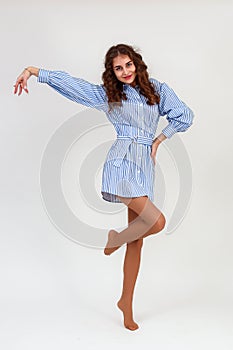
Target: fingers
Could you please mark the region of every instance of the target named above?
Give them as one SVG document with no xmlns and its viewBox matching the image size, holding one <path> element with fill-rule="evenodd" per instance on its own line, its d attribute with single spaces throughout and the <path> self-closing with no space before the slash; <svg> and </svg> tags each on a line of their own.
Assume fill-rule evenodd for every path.
<svg viewBox="0 0 233 350">
<path fill-rule="evenodd" d="M 154 165 L 156 164 L 156 160 L 157 150 L 157 146 L 156 148 L 154 143 L 152 146 L 152 149 L 150 155 L 152 158 Z"/>
<path fill-rule="evenodd" d="M 14 88 L 15 86 L 14 93 L 17 93 L 18 87 L 20 83 L 20 80 L 22 79 L 18 78 L 17 77 L 16 84 L 15 83 Z"/>
<path fill-rule="evenodd" d="M 19 85 L 21 84 L 21 77 L 19 77 L 20 78 L 17 78 L 15 86 L 14 84 L 15 88 L 14 93 L 17 93 Z"/>
<path fill-rule="evenodd" d="M 20 95 L 22 91 L 22 88 L 21 83 L 17 82 L 14 86 L 15 86 L 14 93 L 15 95 L 18 91 L 18 87 L 19 89 L 19 94 L 17 95 Z"/>
<path fill-rule="evenodd" d="M 22 86 L 25 91 L 27 92 L 27 80 L 26 77 L 23 81 L 23 86 Z"/>
<path fill-rule="evenodd" d="M 22 85 L 20 83 L 20 86 L 18 96 L 20 96 L 22 92 Z"/>
<path fill-rule="evenodd" d="M 15 87 L 14 92 L 15 95 L 17 92 L 18 86 L 17 82 L 14 86 Z"/>
<path fill-rule="evenodd" d="M 21 95 L 21 94 L 23 90 L 26 91 L 27 94 L 28 92 L 27 86 L 26 88 L 21 82 L 20 87 L 20 88 L 18 96 Z"/>
<path fill-rule="evenodd" d="M 155 155 L 152 155 L 151 153 L 151 157 L 154 164 L 155 166 L 156 160 Z"/>
<path fill-rule="evenodd" d="M 18 97 L 20 94 L 21 96 L 21 94 L 23 90 L 27 93 L 29 92 L 27 86 L 27 81 L 30 76 L 29 74 L 29 76 L 25 74 L 24 73 L 24 72 L 17 78 L 16 83 L 14 86 L 15 87 L 14 92 L 15 95 L 18 91 L 18 87 L 19 89 Z"/>
<path fill-rule="evenodd" d="M 15 89 L 14 90 L 14 94 L 16 94 L 18 90 L 19 87 L 19 91 L 18 96 L 21 95 L 23 88 L 26 93 L 28 93 L 29 92 L 27 86 L 27 81 L 25 78 L 22 82 L 21 79 L 23 78 L 19 78 L 19 80 L 17 80 L 15 86 L 14 84 Z"/>
<path fill-rule="evenodd" d="M 17 93 L 18 89 L 19 83 L 17 83 L 13 86 L 15 86 L 14 93 L 15 95 Z"/>
</svg>

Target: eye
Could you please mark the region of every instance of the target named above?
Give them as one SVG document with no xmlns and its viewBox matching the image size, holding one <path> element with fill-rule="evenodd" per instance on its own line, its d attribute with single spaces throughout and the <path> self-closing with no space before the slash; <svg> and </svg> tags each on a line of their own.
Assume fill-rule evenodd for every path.
<svg viewBox="0 0 233 350">
<path fill-rule="evenodd" d="M 128 62 L 127 64 L 128 66 L 132 65 L 132 62 Z"/>
</svg>

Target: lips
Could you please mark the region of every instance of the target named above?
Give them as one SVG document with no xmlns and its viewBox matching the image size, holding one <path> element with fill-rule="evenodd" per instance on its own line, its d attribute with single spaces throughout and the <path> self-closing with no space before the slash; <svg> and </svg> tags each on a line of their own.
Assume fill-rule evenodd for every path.
<svg viewBox="0 0 233 350">
<path fill-rule="evenodd" d="M 132 77 L 132 73 L 131 75 L 124 77 L 124 79 L 130 79 Z"/>
</svg>

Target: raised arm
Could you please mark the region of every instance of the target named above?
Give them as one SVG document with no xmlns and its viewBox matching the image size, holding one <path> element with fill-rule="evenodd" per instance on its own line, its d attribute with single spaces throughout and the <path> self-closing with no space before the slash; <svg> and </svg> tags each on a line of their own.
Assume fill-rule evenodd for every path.
<svg viewBox="0 0 233 350">
<path fill-rule="evenodd" d="M 103 85 L 96 85 L 89 82 L 83 79 L 74 77 L 68 73 L 63 71 L 51 70 L 47 70 L 39 68 L 33 67 L 27 67 L 25 74 L 36 75 L 38 83 L 45 83 L 61 94 L 65 97 L 73 101 L 89 107 L 95 108 L 99 110 L 107 111 L 108 107 L 107 98 Z M 25 84 L 24 82 L 21 84 Z"/>
</svg>

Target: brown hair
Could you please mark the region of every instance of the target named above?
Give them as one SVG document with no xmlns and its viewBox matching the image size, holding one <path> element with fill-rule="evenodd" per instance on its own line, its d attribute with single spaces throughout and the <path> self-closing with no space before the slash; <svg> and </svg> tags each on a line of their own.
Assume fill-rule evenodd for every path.
<svg viewBox="0 0 233 350">
<path fill-rule="evenodd" d="M 123 91 L 123 83 L 117 79 L 113 69 L 113 59 L 119 55 L 128 55 L 133 62 L 136 68 L 136 73 L 135 81 L 139 88 L 140 93 L 147 98 L 147 105 L 154 105 L 155 103 L 159 103 L 160 99 L 159 95 L 155 92 L 155 87 L 152 82 L 149 81 L 149 75 L 147 71 L 147 65 L 143 62 L 142 57 L 132 46 L 124 44 L 118 44 L 118 45 L 110 47 L 105 56 L 105 70 L 102 75 L 102 79 L 105 87 L 108 98 L 108 102 L 111 110 L 111 104 L 120 103 L 121 104 L 122 99 L 127 100 L 126 94 Z"/>
</svg>

